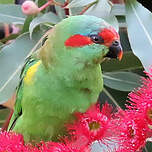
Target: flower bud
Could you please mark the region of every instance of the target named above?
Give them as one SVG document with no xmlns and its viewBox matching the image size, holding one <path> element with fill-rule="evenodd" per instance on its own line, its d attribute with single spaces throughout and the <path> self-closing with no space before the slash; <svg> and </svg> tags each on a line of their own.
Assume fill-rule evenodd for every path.
<svg viewBox="0 0 152 152">
<path fill-rule="evenodd" d="M 39 9 L 38 6 L 32 1 L 28 0 L 24 2 L 21 7 L 22 8 L 22 12 L 27 15 L 33 15 L 39 13 Z"/>
</svg>

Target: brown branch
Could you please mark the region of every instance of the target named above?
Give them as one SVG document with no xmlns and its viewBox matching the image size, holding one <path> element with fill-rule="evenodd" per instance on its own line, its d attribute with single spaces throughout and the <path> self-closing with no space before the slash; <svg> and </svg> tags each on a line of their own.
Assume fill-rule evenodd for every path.
<svg viewBox="0 0 152 152">
<path fill-rule="evenodd" d="M 4 24 L 5 37 L 8 37 L 10 35 L 9 26 L 8 24 Z"/>
<path fill-rule="evenodd" d="M 3 106 L 9 108 L 9 109 L 13 109 L 15 104 L 16 97 L 16 93 L 15 95 L 14 93 L 12 97 L 2 104 Z"/>
<path fill-rule="evenodd" d="M 53 0 L 49 0 L 49 1 L 39 8 L 39 11 L 41 11 L 52 4 L 53 2 Z"/>
<path fill-rule="evenodd" d="M 14 111 L 12 108 L 10 111 L 10 115 L 9 113 L 8 117 L 4 123 L 2 127 L 1 131 L 7 131 L 10 121 Z"/>
<path fill-rule="evenodd" d="M 65 3 L 69 4 L 70 0 L 66 0 Z"/>
<path fill-rule="evenodd" d="M 66 5 L 64 4 L 63 4 L 54 0 L 53 0 L 53 4 L 58 6 L 63 7 Z"/>
</svg>

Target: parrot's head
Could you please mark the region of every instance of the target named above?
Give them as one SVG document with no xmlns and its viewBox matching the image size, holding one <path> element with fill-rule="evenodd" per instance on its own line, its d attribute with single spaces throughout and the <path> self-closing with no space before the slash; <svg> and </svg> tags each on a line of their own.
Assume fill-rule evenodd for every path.
<svg viewBox="0 0 152 152">
<path fill-rule="evenodd" d="M 90 65 L 99 64 L 106 58 L 116 58 L 120 60 L 121 60 L 123 52 L 120 43 L 120 39 L 119 35 L 114 28 L 103 20 L 103 19 L 92 16 L 82 15 L 78 15 L 80 16 L 73 16 L 66 19 L 65 19 L 54 27 L 52 31 L 54 31 L 50 35 L 50 37 L 53 49 L 56 49 L 56 57 L 61 60 L 62 63 L 66 61 L 66 63 L 70 64 L 74 63 L 75 64 L 82 63 Z"/>
</svg>

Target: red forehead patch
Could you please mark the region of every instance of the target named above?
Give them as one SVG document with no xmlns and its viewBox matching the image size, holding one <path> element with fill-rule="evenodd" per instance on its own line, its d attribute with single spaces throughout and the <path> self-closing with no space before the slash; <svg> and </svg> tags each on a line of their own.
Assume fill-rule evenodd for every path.
<svg viewBox="0 0 152 152">
<path fill-rule="evenodd" d="M 99 34 L 104 40 L 104 45 L 109 46 L 110 46 L 113 41 L 115 40 L 119 40 L 120 39 L 119 35 L 115 30 L 115 29 L 111 27 L 112 28 L 106 28 L 102 30 Z"/>
<path fill-rule="evenodd" d="M 74 35 L 69 38 L 65 41 L 65 46 L 72 47 L 82 47 L 93 43 L 89 37 L 78 34 Z"/>
</svg>

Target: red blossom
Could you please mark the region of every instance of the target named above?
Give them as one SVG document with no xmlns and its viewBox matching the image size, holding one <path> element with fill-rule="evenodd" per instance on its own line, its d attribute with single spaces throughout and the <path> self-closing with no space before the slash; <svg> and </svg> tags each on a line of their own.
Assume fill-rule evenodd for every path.
<svg viewBox="0 0 152 152">
<path fill-rule="evenodd" d="M 70 148 L 66 146 L 66 145 L 62 143 L 50 142 L 41 142 L 41 143 L 36 145 L 36 146 L 31 145 L 33 144 L 25 144 L 24 146 L 24 143 L 23 136 L 19 134 L 12 132 L 8 132 L 4 131 L 6 132 L 0 132 L 0 152 L 77 152 L 79 151 L 74 151 L 70 150 Z"/>
<path fill-rule="evenodd" d="M 9 152 L 13 152 L 22 151 L 24 148 L 23 144 L 24 144 L 23 136 L 22 135 L 11 132 L 9 132 L 3 131 L 5 132 L 0 132 L 0 152 L 5 152 L 5 151 Z"/>
<path fill-rule="evenodd" d="M 109 118 L 101 112 L 100 111 L 99 105 L 97 106 L 95 105 L 91 107 L 87 112 L 83 113 L 76 114 L 77 120 L 74 124 L 69 124 L 67 128 L 75 137 L 80 138 L 78 137 L 82 137 L 86 138 L 86 143 L 91 143 L 96 140 L 100 140 L 104 135 L 106 129 L 107 129 L 109 122 Z"/>
<path fill-rule="evenodd" d="M 127 101 L 132 105 L 128 106 L 127 106 L 130 111 L 134 110 L 143 115 L 144 115 L 144 116 L 147 121 L 149 125 L 152 125 L 152 75 L 149 74 L 149 78 L 145 79 L 144 77 L 143 82 L 143 86 L 134 91 L 129 94 L 129 97 L 130 101 Z"/>
<path fill-rule="evenodd" d="M 147 124 L 147 122 L 144 117 L 141 113 L 137 113 L 134 111 L 120 111 L 117 116 L 119 118 L 114 120 L 117 125 L 117 132 L 118 146 L 119 144 L 117 152 L 135 152 L 141 150 L 145 145 L 147 137 L 148 139 L 148 134 L 150 130 Z"/>
<path fill-rule="evenodd" d="M 34 146 L 30 144 L 28 144 L 24 146 L 24 151 L 22 152 L 76 152 L 71 150 L 70 149 L 70 148 L 64 144 L 63 143 L 51 142 L 52 141 L 48 142 L 42 142 L 44 141 L 40 142 L 40 144 L 38 144 L 35 146 Z"/>
<path fill-rule="evenodd" d="M 48 142 L 46 143 L 42 142 L 40 146 L 40 152 L 72 152 L 66 145 L 62 143 L 52 142 Z"/>
<path fill-rule="evenodd" d="M 87 136 L 86 138 L 84 135 L 80 135 L 80 136 L 73 133 L 72 136 L 73 137 L 66 137 L 63 139 L 66 144 L 71 151 L 72 152 L 91 152 L 89 143 L 88 142 Z"/>
<path fill-rule="evenodd" d="M 79 150 L 79 152 L 84 152 L 84 148 L 86 151 L 86 152 L 90 151 L 90 145 L 97 140 L 101 142 L 99 143 L 105 145 L 109 148 L 111 144 L 114 143 L 113 132 L 112 133 L 113 125 L 115 124 L 111 123 L 112 111 L 112 107 L 108 104 L 107 103 L 100 109 L 99 103 L 98 105 L 94 105 L 87 110 L 87 112 L 83 113 L 77 113 L 76 116 L 77 120 L 72 124 L 69 124 L 68 123 L 67 128 L 72 137 L 70 140 L 65 140 L 66 144 L 75 149 Z"/>
</svg>

